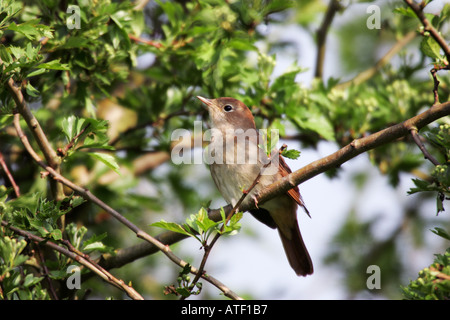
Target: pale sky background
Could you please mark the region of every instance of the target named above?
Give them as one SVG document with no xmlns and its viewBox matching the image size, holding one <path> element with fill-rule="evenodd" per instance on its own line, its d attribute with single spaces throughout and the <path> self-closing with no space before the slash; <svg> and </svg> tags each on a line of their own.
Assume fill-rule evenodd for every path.
<svg viewBox="0 0 450 320">
<path fill-rule="evenodd" d="M 299 207 L 298 213 L 300 229 L 314 264 L 314 275 L 306 277 L 297 277 L 289 265 L 277 232 L 260 223 L 247 213 L 241 221 L 242 227 L 240 234 L 219 241 L 215 246 L 206 265 L 206 270 L 237 293 L 243 295 L 249 293 L 256 299 L 343 299 L 347 298 L 342 282 L 342 275 L 336 272 L 336 268 L 325 267 L 322 261 L 332 238 L 339 229 L 351 207 L 356 206 L 358 215 L 365 221 L 376 216 L 382 217 L 375 226 L 375 236 L 382 238 L 396 228 L 403 217 L 403 205 L 416 195 L 407 196 L 407 192 L 413 185 L 411 177 L 403 174 L 398 189 L 393 189 L 389 184 L 386 177 L 381 175 L 369 162 L 367 154 L 363 154 L 343 164 L 338 178 L 330 180 L 322 174 L 300 185 L 300 191 L 313 219 L 309 219 Z M 310 69 L 298 77 L 298 81 L 308 86 L 313 77 L 316 49 L 316 45 L 310 35 L 297 26 L 286 27 L 270 26 L 266 30 L 268 37 L 289 39 L 297 42 L 299 50 L 298 65 Z M 433 261 L 433 254 L 441 249 L 430 231 L 426 249 L 403 253 L 413 273 L 407 276 L 411 279 L 417 278 L 417 272 Z M 332 143 L 321 142 L 317 150 L 302 150 L 301 157 L 295 161 L 287 159 L 289 165 L 293 171 L 338 150 L 337 146 Z M 330 76 L 339 77 L 337 48 L 339 44 L 331 31 L 328 37 L 324 79 Z M 183 240 L 176 251 L 182 258 L 195 257 L 193 262 L 195 266 L 199 265 L 203 253 L 195 239 Z M 374 3 L 363 3 L 350 6 L 343 15 L 337 15 L 332 25 L 337 25 L 357 14 L 368 15 L 365 8 Z M 372 178 L 363 191 L 356 191 L 354 185 L 351 181 L 352 175 L 362 171 L 367 172 Z M 278 53 L 274 76 L 281 74 L 294 62 L 292 57 Z M 191 165 L 198 174 L 191 176 L 187 182 L 197 186 L 199 175 L 210 175 L 205 165 Z M 157 272 L 158 279 L 162 281 L 167 277 L 166 268 L 162 266 Z M 211 295 L 220 298 L 218 289 L 204 283 Z M 423 205 L 429 208 L 429 214 L 435 214 L 435 200 Z M 226 203 L 222 200 L 216 200 L 211 204 L 211 208 L 216 208 Z M 290 149 L 300 149 L 299 145 L 292 141 L 286 141 Z M 442 7 L 443 1 L 433 1 L 433 11 Z M 449 217 L 444 212 L 437 219 L 443 221 Z M 246 231 L 255 233 L 257 237 L 245 237 Z M 383 56 L 386 52 L 380 52 L 379 57 Z M 409 282 L 405 278 L 404 285 Z"/>
</svg>

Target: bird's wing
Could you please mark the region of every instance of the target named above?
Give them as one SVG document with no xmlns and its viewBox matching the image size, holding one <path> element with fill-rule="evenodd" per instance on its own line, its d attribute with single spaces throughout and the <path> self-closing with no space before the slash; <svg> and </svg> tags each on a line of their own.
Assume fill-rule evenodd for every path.
<svg viewBox="0 0 450 320">
<path fill-rule="evenodd" d="M 300 194 L 298 186 L 295 186 L 297 187 L 291 189 L 287 192 L 290 197 L 299 205 L 303 208 L 309 217 L 310 217 L 309 211 L 307 209 Z M 283 178 L 289 174 L 292 173 L 291 169 L 289 167 L 286 163 L 280 153 L 279 158 L 279 162 L 280 172 Z"/>
</svg>

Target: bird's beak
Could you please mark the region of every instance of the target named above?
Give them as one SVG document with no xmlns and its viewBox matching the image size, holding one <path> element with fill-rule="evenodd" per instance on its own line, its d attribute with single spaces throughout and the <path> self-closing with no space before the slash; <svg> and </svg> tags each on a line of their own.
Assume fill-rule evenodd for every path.
<svg viewBox="0 0 450 320">
<path fill-rule="evenodd" d="M 198 99 L 206 105 L 208 106 L 212 106 L 214 105 L 212 100 L 199 96 L 197 96 L 197 100 Z"/>
</svg>

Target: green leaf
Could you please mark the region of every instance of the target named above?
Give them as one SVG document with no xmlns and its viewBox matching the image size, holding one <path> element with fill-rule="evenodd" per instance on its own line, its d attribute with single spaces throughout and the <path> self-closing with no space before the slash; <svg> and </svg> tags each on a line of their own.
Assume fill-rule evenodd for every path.
<svg viewBox="0 0 450 320">
<path fill-rule="evenodd" d="M 62 239 L 62 233 L 60 229 L 55 229 L 51 231 L 49 235 L 52 238 L 57 241 Z"/>
<path fill-rule="evenodd" d="M 38 97 L 40 94 L 38 90 L 36 89 L 28 82 L 26 86 L 26 90 L 27 94 L 33 97 Z"/>
<path fill-rule="evenodd" d="M 32 40 L 38 40 L 43 37 L 53 38 L 53 30 L 48 26 L 39 23 L 40 19 L 33 19 L 18 25 L 13 21 L 6 29 L 20 33 L 24 35 L 27 39 Z"/>
<path fill-rule="evenodd" d="M 7 30 L 15 31 L 18 32 L 22 34 L 30 40 L 33 40 L 39 36 L 39 33 L 35 27 L 31 24 L 34 21 L 29 21 L 29 22 L 17 25 L 14 21 L 8 26 Z"/>
<path fill-rule="evenodd" d="M 119 168 L 120 168 L 115 159 L 112 155 L 107 154 L 103 153 L 96 152 L 92 153 L 87 153 L 96 159 L 101 161 L 102 162 L 110 168 L 120 175 L 120 173 Z"/>
<path fill-rule="evenodd" d="M 194 216 L 195 220 L 194 219 L 195 222 L 203 232 L 206 232 L 215 227 L 220 223 L 216 222 L 210 219 L 209 220 L 208 214 L 206 209 L 202 208 L 201 208 L 198 213 L 198 214 Z"/>
<path fill-rule="evenodd" d="M 167 222 L 163 219 L 158 222 L 151 224 L 151 226 L 158 227 L 166 230 L 175 232 L 179 233 L 196 238 L 196 236 L 187 231 L 180 225 L 176 223 L 171 222 Z"/>
<path fill-rule="evenodd" d="M 416 18 L 416 15 L 413 10 L 409 7 L 405 8 L 404 7 L 394 8 L 393 12 L 401 15 L 413 18 Z"/>
<path fill-rule="evenodd" d="M 58 60 L 53 60 L 49 62 L 40 64 L 41 65 L 36 66 L 36 68 L 50 69 L 55 70 L 70 70 L 69 66 L 66 64 L 64 64 L 60 63 L 60 59 L 56 59 Z"/>
<path fill-rule="evenodd" d="M 287 158 L 297 160 L 300 155 L 301 152 L 297 150 L 293 149 L 288 149 L 290 150 L 284 150 L 281 155 Z"/>
<path fill-rule="evenodd" d="M 439 227 L 435 227 L 434 230 L 431 230 L 433 233 L 447 240 L 450 240 L 450 234 L 445 230 L 444 229 Z"/>
<path fill-rule="evenodd" d="M 70 116 L 62 120 L 62 129 L 68 141 L 70 141 L 82 130 L 83 126 L 86 121 L 84 118 L 79 118 L 73 115 Z"/>
<path fill-rule="evenodd" d="M 40 69 L 33 71 L 26 75 L 27 78 L 30 77 L 36 76 L 47 72 L 47 70 L 45 69 Z"/>
<path fill-rule="evenodd" d="M 438 43 L 430 36 L 423 38 L 420 45 L 421 51 L 426 55 L 434 59 L 441 59 L 441 52 L 440 54 L 441 49 Z"/>
<path fill-rule="evenodd" d="M 0 57 L 5 64 L 9 64 L 14 61 L 13 60 L 11 56 L 6 47 L 2 44 L 0 44 Z"/>
<path fill-rule="evenodd" d="M 334 141 L 335 137 L 333 127 L 329 120 L 322 114 L 318 110 L 312 109 L 303 108 L 298 108 L 298 110 L 294 113 L 288 116 L 301 128 L 310 130 L 315 132 L 321 136 L 325 139 L 330 141 Z"/>
</svg>

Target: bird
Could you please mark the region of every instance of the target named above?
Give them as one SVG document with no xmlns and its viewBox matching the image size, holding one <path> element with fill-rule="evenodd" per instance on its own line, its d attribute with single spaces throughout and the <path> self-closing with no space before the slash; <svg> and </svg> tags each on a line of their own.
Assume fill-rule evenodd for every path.
<svg viewBox="0 0 450 320">
<path fill-rule="evenodd" d="M 313 264 L 300 232 L 297 217 L 297 208 L 301 205 L 309 217 L 309 213 L 300 194 L 298 186 L 262 204 L 258 204 L 256 195 L 261 190 L 292 172 L 276 149 L 269 157 L 260 145 L 261 138 L 260 133 L 256 128 L 253 115 L 249 108 L 241 101 L 230 97 L 223 97 L 215 99 L 208 99 L 201 96 L 196 96 L 207 108 L 211 122 L 211 138 L 205 157 L 208 161 L 212 178 L 224 199 L 234 207 L 242 196 L 244 190 L 252 186 L 257 178 L 257 182 L 245 198 L 241 206 L 254 200 L 254 209 L 248 210 L 255 218 L 269 227 L 278 231 L 288 262 L 298 276 L 306 276 L 313 273 Z M 271 160 L 276 166 L 267 165 Z"/>
</svg>

